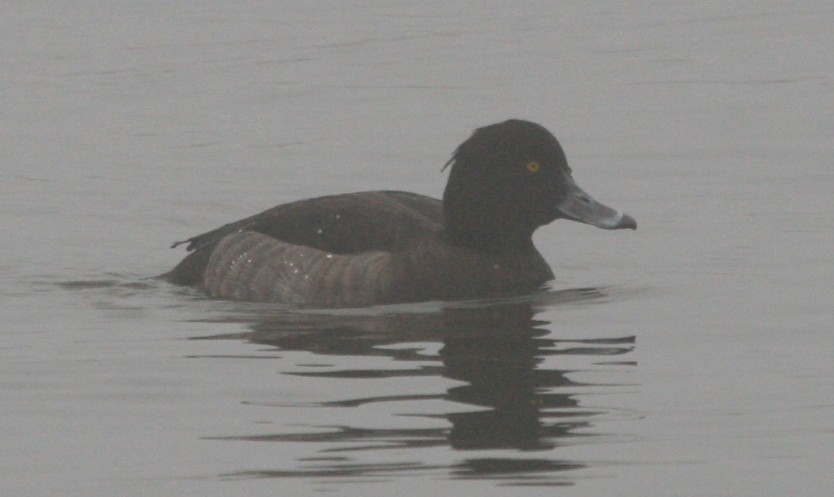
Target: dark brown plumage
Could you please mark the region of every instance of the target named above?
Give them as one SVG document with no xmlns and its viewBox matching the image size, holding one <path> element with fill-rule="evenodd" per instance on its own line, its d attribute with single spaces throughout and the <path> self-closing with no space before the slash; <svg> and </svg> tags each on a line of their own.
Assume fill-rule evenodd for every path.
<svg viewBox="0 0 834 497">
<path fill-rule="evenodd" d="M 512 120 L 479 129 L 458 148 L 449 164 L 453 167 L 442 201 L 413 193 L 390 191 L 366 192 L 329 196 L 283 204 L 256 215 L 174 244 L 188 243 L 189 256 L 163 277 L 176 284 L 199 286 L 212 297 L 318 306 L 358 306 L 398 302 L 488 297 L 533 290 L 554 277 L 552 271 L 531 242 L 534 229 L 562 217 L 609 229 L 636 228 L 633 218 L 599 204 L 575 185 L 560 145 L 544 127 L 526 121 Z"/>
</svg>

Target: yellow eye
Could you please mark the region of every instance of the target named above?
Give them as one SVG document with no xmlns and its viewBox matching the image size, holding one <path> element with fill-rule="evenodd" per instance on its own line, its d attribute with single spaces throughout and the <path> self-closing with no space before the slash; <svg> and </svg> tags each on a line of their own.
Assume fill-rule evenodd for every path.
<svg viewBox="0 0 834 497">
<path fill-rule="evenodd" d="M 526 167 L 527 171 L 531 173 L 535 173 L 539 171 L 541 167 L 539 163 L 535 161 L 530 161 L 532 162 L 527 163 L 525 167 Z"/>
</svg>

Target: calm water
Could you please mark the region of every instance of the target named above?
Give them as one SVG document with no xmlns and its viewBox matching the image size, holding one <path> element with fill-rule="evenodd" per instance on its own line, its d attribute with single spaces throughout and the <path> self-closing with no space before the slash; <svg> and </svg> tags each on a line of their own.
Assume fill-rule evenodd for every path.
<svg viewBox="0 0 834 497">
<path fill-rule="evenodd" d="M 834 458 L 834 140 L 834 7 L 824 0 L 788 3 L 775 1 L 731 2 L 496 3 L 469 10 L 445 2 L 378 6 L 342 1 L 331 5 L 132 2 L 4 2 L 0 7 L 2 110 L 0 114 L 0 333 L 0 454 L 0 491 L 4 495 L 419 495 L 830 496 Z M 323 313 L 209 300 L 195 292 L 144 279 L 168 269 L 184 255 L 167 244 L 284 201 L 336 192 L 389 188 L 439 195 L 446 179 L 439 169 L 472 128 L 511 117 L 540 121 L 560 138 L 580 184 L 597 198 L 637 217 L 639 231 L 611 233 L 561 221 L 540 230 L 536 242 L 558 276 L 551 289 L 518 301 L 417 304 Z"/>
</svg>

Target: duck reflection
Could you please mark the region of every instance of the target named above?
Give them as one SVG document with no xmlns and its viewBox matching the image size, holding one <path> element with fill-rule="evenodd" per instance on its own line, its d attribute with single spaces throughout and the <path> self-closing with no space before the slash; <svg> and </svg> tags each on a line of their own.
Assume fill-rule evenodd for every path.
<svg viewBox="0 0 834 497">
<path fill-rule="evenodd" d="M 447 376 L 467 383 L 449 390 L 448 399 L 465 404 L 483 407 L 488 409 L 448 415 L 452 425 L 449 438 L 452 447 L 460 449 L 514 448 L 527 450 L 553 447 L 550 438 L 562 436 L 569 430 L 564 426 L 542 427 L 541 412 L 543 407 L 576 407 L 576 402 L 567 394 L 548 395 L 543 393 L 543 389 L 568 384 L 564 371 L 550 371 L 548 375 L 536 370 L 544 355 L 553 353 L 554 340 L 543 338 L 549 333 L 542 327 L 546 323 L 533 320 L 534 312 L 529 305 L 515 304 L 498 306 L 479 310 L 459 309 L 448 313 L 448 325 L 441 354 Z M 549 406 L 543 405 L 546 397 Z"/>
<path fill-rule="evenodd" d="M 348 407 L 374 403 L 413 401 L 448 401 L 460 408 L 443 416 L 452 427 L 430 429 L 409 427 L 367 430 L 342 426 L 322 432 L 230 437 L 240 440 L 315 442 L 331 446 L 339 443 L 339 451 L 417 448 L 445 446 L 483 456 L 478 450 L 510 449 L 516 452 L 512 457 L 476 457 L 445 468 L 452 477 L 465 478 L 481 475 L 525 475 L 546 473 L 582 467 L 582 463 L 547 459 L 519 459 L 517 452 L 550 450 L 566 440 L 589 436 L 595 417 L 607 413 L 603 410 L 581 408 L 577 395 L 578 388 L 586 393 L 596 385 L 576 382 L 569 377 L 578 370 L 553 367 L 560 355 L 597 357 L 627 354 L 634 348 L 634 336 L 599 339 L 562 339 L 549 321 L 537 320 L 537 308 L 570 302 L 598 299 L 604 295 L 597 289 L 548 292 L 544 301 L 507 301 L 438 308 L 436 312 L 370 315 L 287 313 L 256 322 L 244 338 L 285 351 L 304 351 L 322 355 L 353 356 L 383 356 L 402 361 L 414 361 L 417 367 L 389 369 L 344 369 L 321 371 L 298 370 L 288 373 L 310 377 L 351 379 L 431 376 L 456 380 L 463 383 L 433 394 L 402 393 L 365 398 L 345 398 L 316 404 L 322 407 Z M 323 458 L 307 477 L 344 476 L 346 461 Z M 391 467 L 376 465 L 349 465 L 352 473 L 366 475 L 405 470 L 398 463 Z M 306 470 L 257 471 L 257 476 L 302 476 Z M 439 469 L 428 463 L 418 465 L 420 470 Z M 435 414 L 422 414 L 427 417 L 439 417 Z M 433 350 L 429 344 L 440 344 Z M 618 366 L 629 363 L 618 360 Z"/>
</svg>

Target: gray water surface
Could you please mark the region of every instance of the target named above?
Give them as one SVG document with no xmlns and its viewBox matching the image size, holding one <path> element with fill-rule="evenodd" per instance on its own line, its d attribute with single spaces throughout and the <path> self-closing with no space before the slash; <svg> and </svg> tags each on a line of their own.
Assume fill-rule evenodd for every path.
<svg viewBox="0 0 834 497">
<path fill-rule="evenodd" d="M 2 110 L 0 114 L 0 358 L 0 492 L 4 495 L 416 495 L 829 496 L 834 462 L 834 234 L 834 7 L 822 0 L 799 2 L 527 2 L 466 7 L 447 2 L 302 4 L 290 2 L 4 2 L 0 7 Z M 562 220 L 538 231 L 535 242 L 558 276 L 549 289 L 523 299 L 487 302 L 431 303 L 331 312 L 209 300 L 194 291 L 147 279 L 172 267 L 185 253 L 167 245 L 282 202 L 334 192 L 399 188 L 439 197 L 446 179 L 440 168 L 473 128 L 511 117 L 532 119 L 551 129 L 561 141 L 578 182 L 593 196 L 638 218 L 637 232 L 606 232 Z"/>
</svg>

